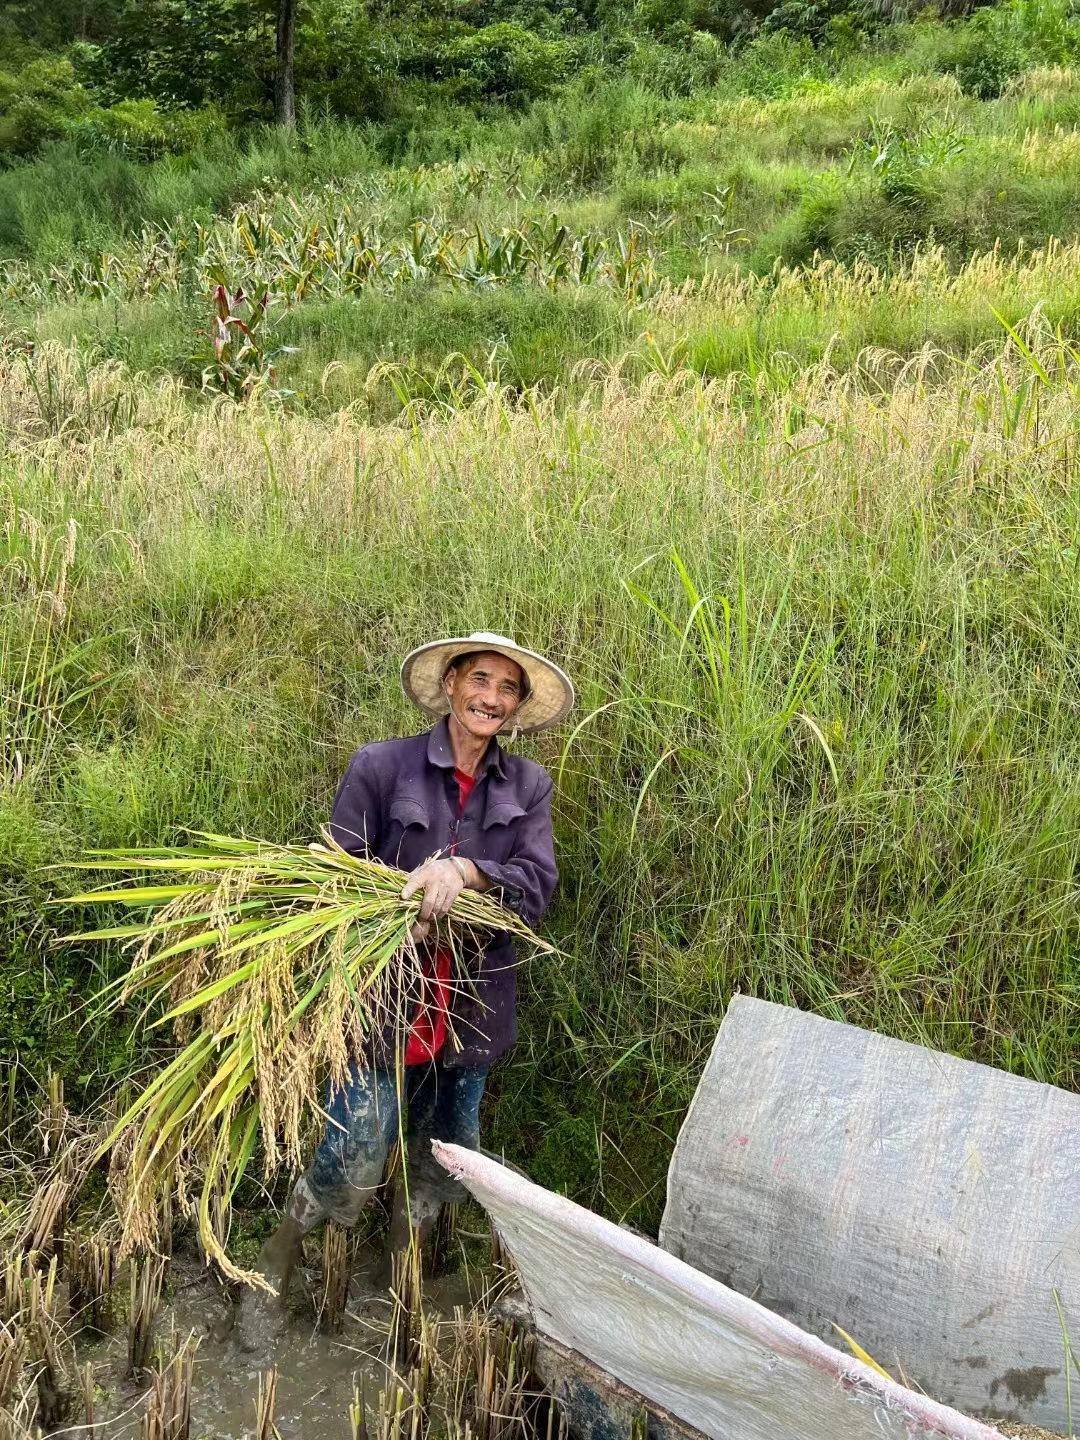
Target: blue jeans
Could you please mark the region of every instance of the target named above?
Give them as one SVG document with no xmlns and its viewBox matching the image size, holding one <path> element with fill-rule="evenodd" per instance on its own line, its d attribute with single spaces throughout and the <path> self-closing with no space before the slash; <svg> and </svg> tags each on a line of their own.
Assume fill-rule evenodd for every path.
<svg viewBox="0 0 1080 1440">
<path fill-rule="evenodd" d="M 307 1173 L 297 1183 L 287 1212 L 307 1230 L 326 1218 L 346 1226 L 353 1225 L 381 1182 L 389 1149 L 399 1137 L 399 1103 L 394 1073 L 352 1063 L 344 1088 L 327 1092 L 327 1130 Z M 443 1203 L 456 1203 L 465 1197 L 465 1189 L 436 1162 L 430 1150 L 433 1138 L 477 1150 L 479 1146 L 479 1109 L 487 1078 L 487 1067 L 445 1067 L 437 1061 L 405 1069 L 407 1123 L 405 1127 L 406 1177 L 413 1226 L 434 1218 Z"/>
</svg>

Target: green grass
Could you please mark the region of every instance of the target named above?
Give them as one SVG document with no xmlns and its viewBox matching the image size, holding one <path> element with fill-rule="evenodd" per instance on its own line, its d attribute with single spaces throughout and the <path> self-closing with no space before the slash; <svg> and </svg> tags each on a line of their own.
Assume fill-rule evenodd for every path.
<svg viewBox="0 0 1080 1440">
<path fill-rule="evenodd" d="M 518 112 L 433 109 L 423 129 L 316 124 L 296 137 L 219 135 L 193 154 L 148 164 L 64 147 L 0 177 L 0 251 L 13 261 L 0 288 L 0 725 L 0 914 L 8 963 L 0 1013 L 10 1052 L 36 1071 L 59 1064 L 75 1099 L 88 1099 L 142 1061 L 121 1027 L 75 1029 L 70 1013 L 98 982 L 91 953 L 54 948 L 48 896 L 72 877 L 43 868 L 92 846 L 176 841 L 186 827 L 290 841 L 314 836 L 354 746 L 417 726 L 395 679 L 407 647 L 460 626 L 510 631 L 563 659 L 580 685 L 582 727 L 528 747 L 558 775 L 556 820 L 562 882 L 549 926 L 566 959 L 535 964 L 526 977 L 521 1044 L 493 1080 L 488 1133 L 537 1177 L 617 1216 L 655 1225 L 672 1140 L 731 991 L 769 996 L 1075 1089 L 1080 1022 L 1074 891 L 1080 858 L 1080 743 L 1075 721 L 1080 500 L 1076 468 L 1080 75 L 1069 68 L 1029 71 L 995 100 L 973 98 L 945 71 L 967 31 L 929 23 L 891 29 L 873 49 L 843 56 L 773 39 L 723 61 L 713 86 L 673 99 L 637 77 L 592 81 Z M 274 289 L 279 391 L 243 408 L 200 388 L 216 281 Z M 574 237 L 598 236 L 608 259 L 584 284 L 534 269 L 505 281 L 477 266 L 402 268 L 413 222 L 427 220 L 459 260 L 477 229 L 531 235 L 555 213 Z M 341 279 L 351 229 L 379 236 L 394 264 L 353 289 Z M 229 215 L 240 202 L 267 218 L 253 256 Z M 344 245 L 316 262 L 296 238 L 316 223 L 323 243 L 341 220 Z M 624 286 L 615 261 L 633 232 L 644 268 Z M 196 260 L 200 224 L 216 246 L 218 267 Z"/>
<path fill-rule="evenodd" d="M 461 353 L 482 370 L 498 369 L 504 382 L 524 386 L 559 379 L 581 359 L 617 357 L 631 346 L 637 334 L 630 315 L 603 292 L 587 290 L 554 294 L 534 287 L 510 287 L 499 291 L 474 293 L 445 290 L 314 301 L 284 313 L 274 335 L 274 342 L 296 348 L 297 353 L 280 363 L 280 381 L 315 409 L 355 404 L 378 418 L 394 414 L 401 407 L 391 379 L 371 377 L 370 372 L 383 362 L 403 367 L 402 383 L 424 394 L 452 356 Z M 198 386 L 201 364 L 194 357 L 208 323 L 209 309 L 178 299 L 167 303 L 139 301 L 82 301 L 48 307 L 34 331 L 38 341 L 77 341 L 87 352 L 123 363 L 132 372 L 174 372 Z M 455 377 L 462 367 L 450 362 Z"/>
<path fill-rule="evenodd" d="M 0 295 L 0 330 L 22 339 L 76 339 L 89 352 L 123 361 L 132 371 L 183 376 L 196 386 L 207 363 L 212 284 L 280 291 L 273 342 L 296 350 L 278 363 L 278 384 L 315 412 L 352 404 L 373 419 L 386 418 L 409 394 L 454 399 L 445 361 L 458 352 L 486 379 L 516 386 L 574 387 L 582 362 L 613 363 L 658 349 L 704 374 L 719 375 L 780 350 L 802 365 L 836 351 L 847 364 L 868 344 L 910 355 L 929 342 L 968 352 L 997 333 L 991 306 L 1016 318 L 1039 301 L 1070 331 L 1076 288 L 1060 270 L 1049 276 L 1025 257 L 1054 239 L 1070 242 L 1080 231 L 1076 167 L 1080 82 L 1072 69 L 1031 71 L 995 101 L 967 96 L 934 56 L 953 32 L 927 25 L 891 32 L 890 46 L 815 74 L 804 49 L 777 51 L 802 57 L 772 98 L 749 94 L 754 67 L 744 58 L 739 76 L 683 99 L 664 98 L 631 79 L 578 87 L 521 113 L 438 112 L 398 155 L 389 133 L 323 122 L 291 141 L 271 132 L 215 136 L 194 154 L 145 164 L 113 155 L 78 156 L 69 145 L 0 178 L 0 252 L 12 257 Z M 559 224 L 601 249 L 602 260 L 583 287 L 532 268 L 510 282 L 490 273 L 412 275 L 400 265 L 418 221 L 464 256 L 479 229 L 494 237 Z M 790 303 L 775 267 L 813 267 L 822 258 L 882 272 L 874 303 Z M 389 267 L 358 289 L 343 273 L 344 259 L 318 258 L 302 291 L 296 285 L 309 226 L 341 257 L 352 232 L 371 242 Z M 919 256 L 940 251 L 933 283 L 892 297 L 885 282 L 926 266 Z M 949 288 L 973 257 L 994 252 L 1007 262 L 982 283 Z M 230 216 L 240 202 L 265 230 L 252 257 Z M 630 284 L 618 279 L 617 250 L 633 238 L 646 271 Z M 741 276 L 762 282 L 720 316 L 709 295 L 738 291 Z M 696 296 L 669 297 L 689 280 Z M 396 387 L 385 376 L 386 366 L 401 367 Z M 198 259 L 204 236 L 215 258 Z"/>
<path fill-rule="evenodd" d="M 503 381 L 521 387 L 560 380 L 579 360 L 614 357 L 628 347 L 634 336 L 626 310 L 602 292 L 588 290 L 556 293 L 524 286 L 477 294 L 448 291 L 365 296 L 358 300 L 329 300 L 295 308 L 283 320 L 274 337 L 299 352 L 281 369 L 281 381 L 315 401 L 336 407 L 359 401 L 365 413 L 384 417 L 400 408 L 391 380 L 369 381 L 369 373 L 381 362 L 403 367 L 409 392 L 425 393 L 425 379 L 434 380 L 452 356 L 460 354 L 488 373 L 497 367 Z"/>
<path fill-rule="evenodd" d="M 93 844 L 160 843 L 193 826 L 294 841 L 315 834 L 352 747 L 417 725 L 395 681 L 401 652 L 432 633 L 498 625 L 563 658 L 580 686 L 583 727 L 529 746 L 558 776 L 556 823 L 562 882 L 549 927 L 566 959 L 535 962 L 526 979 L 522 1042 L 493 1085 L 489 1133 L 538 1177 L 612 1213 L 655 1224 L 670 1143 L 729 994 L 736 987 L 1071 1087 L 1080 1083 L 1074 889 L 1080 854 L 1080 753 L 1074 711 L 1080 612 L 1077 603 L 1076 360 L 1045 334 L 1033 339 L 1046 382 L 1012 344 L 978 366 L 941 362 L 938 378 L 833 375 L 828 369 L 714 385 L 684 374 L 593 386 L 568 409 L 488 398 L 408 428 L 205 405 L 113 370 L 81 372 L 73 353 L 51 348 L 35 359 L 36 392 L 21 378 L 5 390 L 3 482 L 11 496 L 3 615 L 9 782 L 0 794 L 0 855 L 19 986 L 4 1019 L 93 1090 L 132 1061 L 118 1033 L 53 1038 L 61 1015 L 93 984 L 87 956 L 53 951 L 43 899 L 62 880 L 37 868 Z M 68 521 L 77 525 L 74 555 L 60 577 Z M 41 680 L 17 690 L 24 653 Z M 116 420 L 115 391 L 137 402 Z"/>
</svg>

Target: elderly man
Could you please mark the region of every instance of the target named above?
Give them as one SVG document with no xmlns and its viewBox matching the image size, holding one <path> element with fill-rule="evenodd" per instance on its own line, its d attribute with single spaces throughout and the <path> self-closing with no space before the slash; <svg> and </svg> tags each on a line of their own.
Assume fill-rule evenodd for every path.
<svg viewBox="0 0 1080 1440">
<path fill-rule="evenodd" d="M 452 984 L 452 954 L 438 942 L 438 927 L 464 888 L 489 892 L 533 926 L 540 920 L 556 885 L 550 809 L 552 781 L 541 765 L 503 750 L 498 735 L 538 731 L 563 720 L 575 700 L 571 681 L 557 665 L 502 636 L 482 632 L 424 645 L 404 659 L 400 678 L 407 697 L 438 723 L 427 734 L 365 745 L 354 754 L 336 795 L 331 822 L 333 837 L 347 851 L 369 855 L 410 872 L 402 895 L 422 895 L 414 938 L 426 946 L 425 982 L 406 1035 L 380 1037 L 369 1055 L 354 1058 L 346 1086 L 328 1096 L 329 1124 L 312 1164 L 293 1189 L 283 1224 L 263 1249 L 260 1267 L 284 1294 L 302 1236 L 326 1218 L 347 1226 L 354 1224 L 382 1180 L 387 1154 L 399 1131 L 399 1103 L 406 1100 L 408 1206 L 401 1197 L 391 1223 L 391 1248 L 401 1248 L 415 1235 L 422 1242 L 442 1203 L 460 1198 L 460 1187 L 434 1163 L 429 1143 L 435 1138 L 473 1148 L 479 1145 L 479 1109 L 489 1067 L 516 1039 L 514 950 L 506 932 L 496 935 L 483 951 L 466 956 L 466 983 Z"/>
</svg>

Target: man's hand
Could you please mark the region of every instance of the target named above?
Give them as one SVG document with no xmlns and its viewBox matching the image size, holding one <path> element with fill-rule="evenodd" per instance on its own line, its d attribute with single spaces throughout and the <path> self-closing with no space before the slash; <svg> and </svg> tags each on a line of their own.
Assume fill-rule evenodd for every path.
<svg viewBox="0 0 1080 1440">
<path fill-rule="evenodd" d="M 420 922 L 443 919 L 450 911 L 454 903 L 466 885 L 466 874 L 476 869 L 470 862 L 464 861 L 461 867 L 453 860 L 445 858 L 427 861 L 409 875 L 400 895 L 406 900 L 419 891 L 424 892 L 419 914 Z"/>
</svg>

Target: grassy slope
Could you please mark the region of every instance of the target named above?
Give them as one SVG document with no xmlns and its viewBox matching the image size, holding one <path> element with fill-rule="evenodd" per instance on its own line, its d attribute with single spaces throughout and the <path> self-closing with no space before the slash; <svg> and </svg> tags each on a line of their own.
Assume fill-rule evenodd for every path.
<svg viewBox="0 0 1080 1440">
<path fill-rule="evenodd" d="M 292 839 L 314 833 L 354 745 L 414 725 L 394 678 L 404 648 L 448 626 L 506 628 L 563 656 L 582 686 L 582 716 L 610 704 L 560 756 L 561 736 L 534 748 L 560 774 L 557 820 L 563 882 L 551 922 L 567 957 L 530 975 L 522 1042 L 493 1089 L 492 1136 L 539 1177 L 615 1214 L 655 1223 L 671 1139 L 732 987 L 808 1006 L 1065 1085 L 1079 1085 L 1075 905 L 1078 824 L 1076 358 L 1051 332 L 1076 333 L 1076 248 L 966 262 L 971 247 L 1075 236 L 1077 76 L 1043 73 L 995 103 L 964 99 L 951 81 L 912 73 L 922 33 L 898 52 L 810 82 L 791 75 L 768 103 L 728 91 L 670 102 L 628 85 L 456 130 L 436 126 L 392 167 L 372 136 L 327 127 L 292 148 L 272 135 L 152 168 L 64 154 L 0 180 L 5 247 L 31 252 L 1 312 L 16 342 L 0 352 L 0 477 L 9 497 L 0 576 L 0 676 L 8 783 L 0 792 L 7 970 L 0 1025 L 25 1061 L 59 1063 L 89 1092 L 133 1063 L 123 1034 L 78 1035 L 66 1020 L 90 982 L 89 957 L 52 949 L 46 863 L 92 844 L 148 842 L 190 826 Z M 179 389 L 208 306 L 199 291 L 101 301 L 37 292 L 47 267 L 99 245 L 123 251 L 139 218 L 204 217 L 276 176 L 300 193 L 334 179 L 392 237 L 420 216 L 493 225 L 558 211 L 571 226 L 612 235 L 636 218 L 670 284 L 631 304 L 610 286 L 453 286 L 430 278 L 395 293 L 306 299 L 286 312 L 280 336 L 300 347 L 283 378 L 307 394 L 308 407 L 238 409 Z M 438 387 L 444 406 L 389 425 L 402 400 L 389 381 L 367 383 L 374 361 L 399 361 L 398 387 L 424 396 L 452 350 L 465 351 L 481 378 L 451 366 Z M 888 182 L 850 149 L 872 120 L 899 128 L 907 157 Z M 728 224 L 749 243 L 718 246 L 708 198 L 735 184 Z M 1022 333 L 1040 354 L 1041 374 L 1005 336 L 991 306 L 1015 322 L 1044 306 Z M 853 262 L 772 274 L 772 257 L 808 258 L 817 245 Z M 673 543 L 708 603 L 681 644 L 694 601 L 668 553 Z M 900 263 L 894 243 L 932 235 L 945 248 Z M 958 129 L 964 145 L 940 164 L 916 160 Z M 518 386 L 538 380 L 565 388 L 519 401 Z"/>
<path fill-rule="evenodd" d="M 391 415 L 400 402 L 389 382 L 367 383 L 376 363 L 402 365 L 411 392 L 425 394 L 451 352 L 461 351 L 480 372 L 520 385 L 567 383 L 583 360 L 615 361 L 639 348 L 644 333 L 702 373 L 716 374 L 746 365 L 748 352 L 786 352 L 800 364 L 819 358 L 839 334 L 849 356 L 868 343 L 912 353 L 929 339 L 965 349 L 995 335 L 988 300 L 1015 319 L 1044 297 L 1055 321 L 1072 324 L 1076 288 L 1061 275 L 1047 290 L 1003 279 L 973 288 L 959 305 L 934 284 L 917 312 L 884 296 L 858 319 L 828 304 L 791 313 L 767 284 L 720 326 L 714 306 L 683 307 L 672 326 L 663 285 L 741 273 L 768 278 L 775 263 L 806 264 L 816 254 L 890 273 L 937 245 L 950 271 L 996 246 L 1004 258 L 1080 232 L 1076 131 L 1080 84 L 1072 70 L 1031 72 L 998 101 L 963 96 L 952 76 L 927 73 L 944 41 L 942 27 L 912 26 L 893 37 L 893 51 L 846 62 L 830 76 L 818 76 L 802 52 L 779 54 L 775 99 L 740 93 L 760 81 L 749 62 L 719 90 L 666 100 L 629 81 L 579 90 L 516 115 L 434 117 L 429 131 L 411 136 L 400 160 L 385 164 L 386 135 L 325 125 L 291 147 L 275 135 L 220 139 L 193 157 L 145 166 L 107 155 L 84 162 L 63 147 L 36 165 L 0 176 L 0 252 L 30 260 L 0 291 L 0 325 L 18 335 L 79 340 L 137 370 L 177 372 L 198 383 L 210 310 L 205 281 L 147 299 L 143 281 L 112 285 L 105 300 L 38 288 L 49 267 L 104 250 L 153 275 L 159 241 L 135 239 L 143 220 L 168 228 L 165 248 L 191 247 L 196 221 L 227 232 L 215 214 L 260 190 L 263 207 L 279 226 L 329 225 L 347 204 L 352 224 L 399 247 L 418 218 L 462 233 L 560 219 L 577 235 L 590 230 L 614 243 L 635 231 L 658 279 L 630 308 L 610 285 L 450 283 L 435 276 L 393 290 L 377 283 L 345 297 L 314 287 L 281 317 L 274 339 L 297 350 L 280 364 L 280 382 L 317 411 L 357 403 L 374 419 Z M 263 282 L 237 252 L 221 272 L 228 284 Z"/>
</svg>

